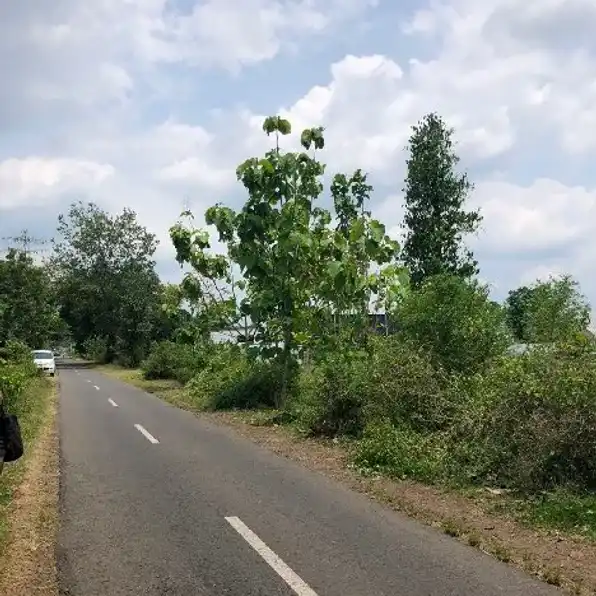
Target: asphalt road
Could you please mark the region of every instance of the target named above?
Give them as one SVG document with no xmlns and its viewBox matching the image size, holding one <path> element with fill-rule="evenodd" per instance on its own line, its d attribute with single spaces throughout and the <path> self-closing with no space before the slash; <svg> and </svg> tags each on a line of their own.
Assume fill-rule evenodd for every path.
<svg viewBox="0 0 596 596">
<path fill-rule="evenodd" d="M 61 527 L 58 552 L 61 593 L 71 596 L 190 596 L 199 595 L 222 596 L 443 596 L 548 595 L 560 592 L 434 530 L 381 507 L 331 481 L 236 436 L 231 430 L 214 426 L 137 389 L 89 369 L 61 370 Z"/>
</svg>

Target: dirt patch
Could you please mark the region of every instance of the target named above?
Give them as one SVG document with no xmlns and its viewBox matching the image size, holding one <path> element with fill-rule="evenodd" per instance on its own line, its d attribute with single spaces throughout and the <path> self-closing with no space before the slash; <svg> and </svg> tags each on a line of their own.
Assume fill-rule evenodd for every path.
<svg viewBox="0 0 596 596">
<path fill-rule="evenodd" d="M 49 399 L 47 414 L 34 445 L 25 462 L 26 467 L 22 480 L 13 493 L 13 499 L 9 510 L 8 541 L 0 565 L 0 595 L 15 594 L 19 596 L 54 596 L 58 594 L 55 550 L 58 519 L 59 451 L 57 421 L 57 383 Z"/>
<path fill-rule="evenodd" d="M 566 536 L 558 533 L 531 529 L 508 517 L 486 511 L 497 501 L 506 497 L 486 491 L 471 496 L 407 481 L 398 482 L 382 477 L 364 477 L 350 468 L 346 450 L 334 442 L 300 438 L 288 428 L 280 426 L 255 426 L 248 421 L 246 416 L 228 412 L 200 414 L 211 421 L 231 427 L 241 435 L 281 456 L 297 461 L 307 468 L 324 474 L 396 510 L 401 511 L 494 556 L 500 560 L 517 566 L 549 583 L 560 586 L 570 594 L 596 595 L 596 544 L 585 539 Z"/>
</svg>

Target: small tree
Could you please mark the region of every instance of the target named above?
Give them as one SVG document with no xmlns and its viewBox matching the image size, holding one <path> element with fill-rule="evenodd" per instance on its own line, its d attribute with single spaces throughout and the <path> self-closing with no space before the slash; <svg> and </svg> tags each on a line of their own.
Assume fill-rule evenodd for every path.
<svg viewBox="0 0 596 596">
<path fill-rule="evenodd" d="M 351 177 L 336 176 L 332 190 L 339 218 L 338 230 L 331 230 L 331 213 L 315 205 L 323 190 L 322 177 L 325 166 L 317 160 L 317 151 L 324 148 L 323 128 L 306 129 L 300 137 L 304 152 L 283 152 L 279 146 L 280 137 L 291 133 L 291 124 L 278 116 L 265 119 L 263 129 L 266 134 L 275 136 L 275 146 L 262 158 L 250 158 L 238 167 L 237 175 L 249 196 L 239 212 L 220 204 L 207 209 L 205 220 L 217 228 L 220 240 L 227 245 L 227 256 L 210 254 L 209 238 L 206 232 L 177 225 L 170 230 L 180 263 L 191 264 L 195 280 L 223 280 L 231 289 L 232 295 L 237 288 L 246 294 L 239 302 L 239 313 L 249 317 L 265 341 L 259 348 L 263 357 L 275 357 L 282 369 L 281 402 L 285 397 L 298 350 L 313 340 L 321 328 L 317 323 L 328 315 L 368 307 L 368 299 L 374 290 L 383 298 L 391 297 L 397 271 L 389 267 L 376 272 L 369 272 L 371 255 L 378 265 L 390 264 L 399 246 L 385 235 L 384 227 L 355 209 L 362 208 L 369 191 L 365 176 L 358 172 Z M 240 269 L 242 279 L 235 282 L 231 273 L 234 265 Z"/>
<path fill-rule="evenodd" d="M 522 286 L 509 292 L 505 304 L 507 320 L 509 326 L 515 339 L 521 342 L 528 342 L 527 325 L 528 306 L 533 293 L 533 289 L 527 286 Z"/>
<path fill-rule="evenodd" d="M 548 281 L 536 283 L 531 289 L 531 293 L 527 302 L 524 324 L 525 331 L 528 341 L 536 343 L 548 343 L 569 340 L 582 333 L 586 332 L 590 319 L 590 306 L 586 299 L 580 292 L 578 283 L 568 275 L 558 279 L 551 277 Z"/>
<path fill-rule="evenodd" d="M 503 353 L 510 342 L 510 338 L 501 306 L 488 299 L 488 288 L 475 281 L 465 280 L 458 276 L 444 274 L 427 279 L 422 285 L 408 295 L 398 309 L 397 316 L 402 337 L 429 351 L 435 362 L 450 371 L 469 373 L 478 370 L 491 358 Z"/>
<path fill-rule="evenodd" d="M 472 187 L 466 175 L 457 173 L 456 169 L 459 159 L 453 148 L 452 131 L 437 114 L 431 113 L 415 126 L 409 142 L 410 157 L 407 162 L 407 176 L 405 182 L 405 209 L 404 224 L 406 235 L 403 252 L 405 265 L 409 269 L 413 285 L 419 285 L 428 277 L 446 273 L 468 278 L 478 273 L 477 263 L 470 250 L 463 245 L 463 237 L 476 231 L 481 223 L 481 217 L 478 211 L 465 211 L 464 206 Z"/>
</svg>

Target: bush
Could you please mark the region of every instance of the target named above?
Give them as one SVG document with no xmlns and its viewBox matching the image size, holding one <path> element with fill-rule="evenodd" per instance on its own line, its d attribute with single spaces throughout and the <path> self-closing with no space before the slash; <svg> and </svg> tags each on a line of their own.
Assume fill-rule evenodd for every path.
<svg viewBox="0 0 596 596">
<path fill-rule="evenodd" d="M 370 425 L 366 430 L 362 439 L 358 443 L 353 454 L 353 464 L 363 471 L 368 472 L 373 471 L 382 473 L 391 477 L 403 479 L 410 478 L 433 483 L 443 475 L 443 467 L 446 452 L 438 436 L 418 432 L 407 428 L 397 428 L 386 421 Z"/>
<path fill-rule="evenodd" d="M 483 375 L 479 375 L 459 384 L 459 390 L 467 393 L 468 399 L 465 411 L 451 438 L 454 474 L 465 472 L 466 479 L 493 483 L 526 491 L 538 491 L 564 486 L 592 490 L 596 488 L 596 358 L 591 350 L 574 344 L 550 349 L 538 349 L 520 357 L 503 357 Z"/>
<path fill-rule="evenodd" d="M 0 351 L 0 399 L 6 408 L 12 412 L 19 413 L 22 409 L 21 398 L 33 378 L 38 375 L 38 371 L 33 361 L 31 351 L 24 343 L 15 341 L 8 341 Z"/>
<path fill-rule="evenodd" d="M 421 349 L 404 343 L 395 338 L 371 337 L 367 351 L 339 351 L 318 364 L 303 369 L 299 375 L 295 394 L 287 405 L 290 417 L 298 421 L 310 434 L 329 436 L 345 435 L 358 437 L 368 422 L 387 421 L 396 426 L 405 426 L 417 431 L 429 431 L 444 428 L 455 414 L 456 404 L 450 403 L 446 389 L 448 382 L 446 374 L 434 367 L 428 354 Z"/>
<path fill-rule="evenodd" d="M 346 350 L 331 355 L 325 360 L 313 366 L 307 367 L 300 371 L 295 389 L 286 406 L 289 417 L 297 421 L 309 434 L 328 436 L 346 435 L 357 436 L 362 432 L 365 423 L 363 409 L 367 378 L 367 355 L 363 352 Z"/>
<path fill-rule="evenodd" d="M 467 281 L 455 276 L 440 275 L 428 279 L 419 289 L 413 291 L 405 297 L 396 314 L 401 337 L 408 342 L 421 347 L 430 353 L 435 364 L 449 371 L 469 373 L 482 369 L 491 358 L 503 354 L 511 342 L 504 311 L 501 307 L 488 299 L 488 288 L 472 281 Z"/>
<path fill-rule="evenodd" d="M 33 371 L 35 368 L 33 362 L 32 350 L 23 342 L 16 340 L 9 340 L 0 350 L 0 358 L 13 363 L 29 364 Z"/>
<path fill-rule="evenodd" d="M 204 368 L 208 360 L 210 349 L 206 346 L 194 346 L 186 344 L 181 344 L 169 341 L 163 341 L 154 345 L 149 357 L 142 363 L 141 368 L 145 379 L 173 379 L 185 384 Z"/>
<path fill-rule="evenodd" d="M 93 337 L 86 340 L 83 347 L 84 356 L 91 361 L 99 363 L 106 363 L 108 360 L 108 348 L 107 339 L 100 337 Z"/>
<path fill-rule="evenodd" d="M 395 338 L 389 338 L 374 338 L 371 343 L 372 355 L 365 372 L 367 379 L 364 411 L 367 421 L 386 420 L 397 427 L 407 427 L 420 432 L 435 431 L 448 427 L 457 411 L 457 396 L 447 391 L 449 379 L 443 370 L 434 366 L 428 352 Z"/>
<path fill-rule="evenodd" d="M 275 365 L 257 361 L 248 357 L 243 349 L 239 346 L 228 344 L 219 344 L 214 349 L 213 353 L 203 369 L 188 383 L 187 388 L 191 397 L 198 403 L 199 407 L 208 410 L 235 409 L 246 409 L 264 407 L 272 407 L 276 404 L 280 389 L 281 374 Z"/>
</svg>

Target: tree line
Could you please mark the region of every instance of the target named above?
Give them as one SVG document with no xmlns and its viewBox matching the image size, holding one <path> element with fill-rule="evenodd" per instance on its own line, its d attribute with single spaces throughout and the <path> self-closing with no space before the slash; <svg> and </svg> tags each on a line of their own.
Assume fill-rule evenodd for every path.
<svg viewBox="0 0 596 596">
<path fill-rule="evenodd" d="M 263 156 L 249 157 L 235 171 L 246 200 L 236 209 L 219 202 L 206 210 L 205 223 L 214 228 L 225 252 L 214 252 L 208 230 L 195 225 L 194 214 L 185 211 L 171 227 L 170 236 L 182 274 L 180 284 L 160 282 L 155 263 L 156 237 L 140 224 L 132 210 L 110 215 L 95 204 L 75 203 L 60 217 L 49 257 L 40 258 L 18 242 L 0 258 L 0 384 L 18 386 L 15 367 L 10 381 L 6 360 L 26 345 L 32 348 L 67 346 L 91 360 L 141 368 L 145 377 L 171 379 L 185 386 L 184 397 L 194 409 L 269 408 L 273 422 L 293 424 L 311 435 L 350 436 L 357 442 L 352 458 L 357 468 L 434 482 L 486 483 L 537 492 L 560 487 L 581 492 L 595 484 L 596 364 L 594 339 L 588 330 L 590 308 L 576 281 L 567 275 L 512 289 L 502 304 L 491 299 L 490 288 L 479 280 L 479 265 L 467 242 L 472 234 L 481 233 L 482 214 L 467 204 L 474 187 L 459 164 L 453 132 L 437 114 L 429 114 L 411 129 L 404 187 L 403 245 L 389 235 L 384 224 L 373 216 L 371 204 L 374 189 L 365 171 L 329 173 L 324 163 L 325 131 L 320 126 L 301 131 L 299 151 L 284 150 L 284 139 L 292 133 L 290 122 L 278 116 L 266 118 L 262 127 L 272 146 Z M 391 335 L 382 337 L 371 330 L 370 313 L 383 313 L 391 322 Z M 213 341 L 218 331 L 235 329 L 239 344 Z M 534 346 L 525 354 L 510 350 L 515 342 Z"/>
<path fill-rule="evenodd" d="M 126 208 L 119 214 L 109 214 L 94 204 L 76 203 L 60 216 L 50 258 L 39 261 L 25 246 L 12 245 L 0 260 L 0 344 L 15 338 L 34 347 L 72 343 L 77 351 L 103 361 L 135 366 L 146 358 L 154 342 L 166 339 L 187 342 L 204 341 L 214 331 L 233 328 L 242 334 L 247 316 L 263 357 L 278 359 L 288 375 L 298 352 L 308 346 L 310 352 L 328 349 L 339 337 L 364 340 L 369 312 L 397 313 L 409 291 L 422 288 L 426 280 L 445 275 L 475 283 L 479 266 L 465 240 L 480 229 L 482 213 L 465 207 L 473 187 L 465 173 L 459 172 L 452 131 L 437 114 L 431 113 L 412 128 L 404 190 L 404 247 L 388 236 L 384 224 L 371 216 L 370 205 L 373 189 L 364 171 L 334 175 L 328 188 L 324 187 L 325 165 L 318 159 L 325 145 L 323 128 L 306 129 L 301 135 L 302 152 L 285 152 L 281 147 L 282 138 L 291 132 L 291 124 L 278 116 L 266 119 L 263 131 L 274 138 L 274 146 L 262 157 L 249 159 L 238 167 L 237 176 L 248 198 L 239 211 L 218 203 L 205 212 L 206 224 L 213 225 L 228 251 L 224 256 L 212 253 L 208 232 L 194 228 L 192 214 L 186 213 L 170 230 L 178 261 L 186 270 L 181 284 L 161 284 L 155 266 L 156 237 L 138 223 L 135 213 Z M 546 343 L 588 328 L 589 308 L 574 279 L 563 277 L 512 290 L 500 307 L 513 340 Z"/>
</svg>

